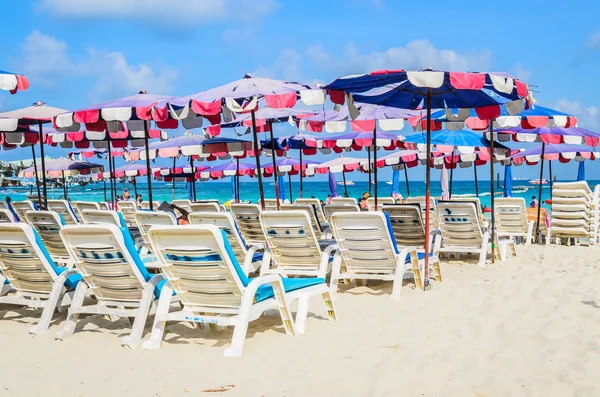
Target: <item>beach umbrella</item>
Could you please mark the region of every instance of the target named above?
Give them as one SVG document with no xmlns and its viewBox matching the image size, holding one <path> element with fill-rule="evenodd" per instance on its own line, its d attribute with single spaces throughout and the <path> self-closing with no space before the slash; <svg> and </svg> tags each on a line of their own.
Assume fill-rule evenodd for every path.
<svg viewBox="0 0 600 397">
<path fill-rule="evenodd" d="M 338 158 L 324 162 L 315 167 L 315 171 L 320 174 L 331 173 L 342 173 L 343 182 L 344 188 L 344 196 L 348 198 L 346 178 L 345 173 L 350 172 L 357 170 L 360 170 L 362 165 L 367 163 L 369 159 L 361 158 L 340 157 Z"/>
<path fill-rule="evenodd" d="M 282 202 L 286 200 L 285 191 L 285 183 L 282 175 L 277 177 L 279 185 L 281 187 L 281 191 L 280 189 L 279 194 L 278 199 L 282 201 Z M 290 185 L 290 191 L 291 189 L 291 183 Z"/>
<path fill-rule="evenodd" d="M 201 178 L 206 179 L 218 179 L 223 177 L 238 176 L 254 176 L 257 168 L 252 164 L 234 161 L 210 167 L 200 172 Z"/>
<path fill-rule="evenodd" d="M 600 152 L 589 146 L 581 145 L 559 144 L 548 144 L 544 143 L 539 147 L 520 151 L 510 157 L 513 164 L 518 166 L 525 163 L 529 165 L 534 165 L 540 162 L 539 202 L 542 203 L 543 186 L 542 182 L 543 176 L 544 160 L 550 161 L 557 160 L 562 163 L 566 163 L 572 160 L 580 161 L 589 160 L 594 160 L 600 158 Z M 538 209 L 537 219 L 538 223 L 536 234 L 539 235 L 539 223 L 541 212 L 541 203 Z"/>
<path fill-rule="evenodd" d="M 410 190 L 407 169 L 418 165 L 418 150 L 410 150 L 402 149 L 381 158 L 376 162 L 371 163 L 376 167 L 369 166 L 369 168 L 380 168 L 384 166 L 393 166 L 394 172 L 394 177 L 399 177 L 399 171 L 404 169 L 407 194 L 408 198 L 410 195 Z M 394 187 L 391 191 L 394 192 Z M 395 172 L 398 171 L 398 174 Z"/>
<path fill-rule="evenodd" d="M 291 177 L 293 175 L 300 175 L 300 181 L 305 176 L 313 176 L 315 173 L 314 167 L 318 165 L 320 162 L 309 160 L 305 160 L 288 157 L 282 157 L 276 161 L 275 166 L 271 163 L 264 163 L 261 167 L 264 176 L 281 176 L 287 173 L 290 192 L 290 201 L 293 201 Z"/>
<path fill-rule="evenodd" d="M 159 95 L 149 94 L 142 90 L 138 94 L 101 103 L 71 112 L 65 112 L 54 117 L 54 127 L 58 130 L 66 132 L 79 131 L 84 123 L 88 132 L 98 132 L 104 138 L 96 140 L 106 140 L 110 143 L 113 138 L 112 133 L 118 133 L 123 130 L 123 122 L 127 129 L 135 138 L 144 140 L 144 147 L 148 148 L 150 136 L 151 123 L 153 119 L 154 107 L 162 102 L 166 103 L 174 97 Z M 146 161 L 149 203 L 149 209 L 153 210 L 152 187 L 152 176 L 149 155 Z M 177 128 L 177 122 L 173 123 L 169 120 L 156 117 L 161 121 L 154 121 L 159 128 Z"/>
<path fill-rule="evenodd" d="M 337 188 L 335 176 L 333 173 L 329 172 L 328 175 L 329 186 L 332 198 L 333 197 L 338 197 L 339 195 L 337 192 Z"/>
<path fill-rule="evenodd" d="M 99 177 L 103 179 L 129 177 L 133 178 L 134 190 L 135 195 L 137 198 L 137 177 L 147 175 L 147 169 L 145 165 L 133 163 L 129 163 L 120 167 L 114 168 L 112 175 L 109 172 L 108 176 L 103 173 L 98 174 Z M 151 171 L 154 173 L 163 167 L 154 166 Z"/>
<path fill-rule="evenodd" d="M 7 112 L 0 113 L 0 131 L 7 133 L 13 133 L 21 136 L 26 133 L 19 130 L 24 126 L 30 126 L 34 125 L 38 127 L 38 140 L 40 148 L 41 164 L 41 175 L 46 175 L 44 142 L 45 138 L 43 130 L 43 125 L 52 121 L 53 117 L 61 113 L 67 111 L 66 110 L 49 106 L 42 101 L 38 101 L 31 106 Z M 43 197 L 39 197 L 41 193 L 38 188 L 38 203 L 43 204 L 43 208 L 47 208 L 47 188 L 44 176 L 42 179 Z M 32 154 L 34 161 L 34 168 L 37 168 L 35 152 L 34 146 L 32 144 Z M 35 172 L 37 185 L 39 182 L 37 179 L 38 172 Z"/>
<path fill-rule="evenodd" d="M 28 80 L 25 76 L 6 71 L 0 70 L 0 90 L 10 91 L 11 94 L 15 94 L 19 90 L 23 91 L 27 90 L 30 84 Z"/>
<path fill-rule="evenodd" d="M 367 74 L 350 76 L 339 78 L 325 87 L 331 99 L 335 103 L 342 105 L 347 101 L 349 106 L 354 106 L 354 103 L 367 103 L 414 110 L 421 108 L 426 112 L 427 147 L 425 152 L 430 155 L 430 139 L 432 127 L 431 111 L 435 109 L 457 108 L 462 109 L 478 108 L 477 113 L 481 119 L 494 119 L 500 116 L 501 105 L 505 106 L 509 115 L 521 112 L 523 108 L 523 99 L 527 97 L 527 106 L 532 99 L 527 85 L 507 74 L 501 73 L 469 73 L 426 70 L 421 71 L 383 70 Z M 427 236 L 429 231 L 430 167 L 426 167 L 426 215 L 425 226 Z M 424 264 L 424 278 L 428 278 L 428 270 L 429 258 L 426 254 Z M 494 248 L 494 215 L 492 210 L 492 245 Z M 429 252 L 429 239 L 425 239 L 425 251 Z M 491 167 L 491 175 L 493 180 L 493 167 Z M 493 186 L 492 188 L 492 208 L 493 206 Z M 496 260 L 492 254 L 492 261 Z"/>
<path fill-rule="evenodd" d="M 512 169 L 511 165 L 505 165 L 504 168 L 504 184 L 503 189 L 504 187 L 503 197 L 512 197 L 512 192 L 511 194 L 512 186 Z"/>
<path fill-rule="evenodd" d="M 577 177 L 577 181 L 585 181 L 585 164 L 583 161 L 579 163 Z"/>
<path fill-rule="evenodd" d="M 400 170 L 395 169 L 394 171 L 393 169 L 391 196 L 395 199 L 399 199 L 401 196 L 399 191 L 400 171 Z M 407 185 L 407 191 L 408 189 L 408 183 Z"/>
<path fill-rule="evenodd" d="M 263 78 L 254 77 L 246 74 L 242 79 L 205 91 L 185 97 L 179 98 L 169 102 L 168 109 L 172 116 L 185 119 L 191 114 L 199 114 L 208 118 L 214 124 L 221 123 L 221 112 L 225 122 L 233 121 L 232 113 L 250 113 L 250 120 L 252 128 L 255 153 L 259 153 L 259 143 L 257 133 L 256 115 L 259 100 L 264 100 L 267 107 L 277 109 L 294 107 L 299 97 L 307 105 L 324 104 L 325 94 L 323 90 L 314 85 Z M 261 206 L 264 210 L 264 194 L 261 173 L 258 174 Z M 260 168 L 260 162 L 256 157 L 256 168 Z"/>
<path fill-rule="evenodd" d="M 448 173 L 446 168 L 445 167 L 441 169 L 440 177 L 440 181 L 442 193 L 441 198 L 443 200 L 447 200 L 451 199 L 448 186 Z"/>
<path fill-rule="evenodd" d="M 45 179 L 45 177 L 56 178 L 62 178 L 65 198 L 66 200 L 68 191 L 67 188 L 66 177 L 71 177 L 79 175 L 87 175 L 104 172 L 104 165 L 81 161 L 75 161 L 65 158 L 45 160 L 45 170 L 40 173 L 35 166 L 24 169 L 19 172 L 19 177 L 31 178 L 38 173 L 40 178 Z"/>
</svg>

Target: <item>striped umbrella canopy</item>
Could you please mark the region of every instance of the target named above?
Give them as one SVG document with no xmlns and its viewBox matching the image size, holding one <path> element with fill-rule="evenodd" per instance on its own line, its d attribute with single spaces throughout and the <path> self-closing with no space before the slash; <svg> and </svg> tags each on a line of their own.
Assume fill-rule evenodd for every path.
<svg viewBox="0 0 600 397">
<path fill-rule="evenodd" d="M 46 160 L 47 167 L 45 172 L 47 177 L 56 178 L 60 177 L 92 174 L 100 172 L 104 172 L 104 166 L 100 164 L 81 161 L 75 161 L 65 158 L 61 158 L 55 159 Z M 23 170 L 19 173 L 19 177 L 23 177 L 30 178 L 34 176 L 36 172 L 35 167 L 30 167 Z M 44 177 L 41 174 L 40 177 Z"/>
<path fill-rule="evenodd" d="M 523 164 L 532 165 L 538 164 L 541 159 L 548 160 L 557 160 L 562 163 L 567 163 L 572 160 L 576 161 L 593 160 L 600 158 L 600 150 L 584 145 L 556 144 L 546 144 L 543 153 L 541 147 L 518 151 L 517 153 L 509 157 L 512 161 L 513 164 L 518 166 Z"/>
<path fill-rule="evenodd" d="M 298 175 L 302 169 L 304 176 L 311 176 L 315 174 L 315 168 L 320 164 L 318 161 L 306 160 L 300 161 L 299 159 L 290 157 L 284 157 L 277 160 L 276 164 L 278 176 L 285 174 L 292 175 Z M 270 160 L 261 166 L 262 173 L 266 176 L 273 176 L 274 168 Z"/>
<path fill-rule="evenodd" d="M 252 164 L 232 161 L 232 162 L 225 163 L 208 168 L 201 172 L 200 173 L 200 177 L 204 179 L 217 179 L 225 177 L 236 176 L 254 176 L 255 174 L 256 167 Z"/>
<path fill-rule="evenodd" d="M 330 149 L 337 153 L 340 153 L 345 150 L 361 150 L 364 148 L 371 148 L 374 146 L 380 147 L 386 150 L 394 150 L 402 146 L 403 137 L 392 133 L 382 132 L 367 131 L 365 132 L 351 132 L 343 134 L 338 134 L 331 136 L 317 138 L 317 146 L 323 153 L 328 153 Z"/>
<path fill-rule="evenodd" d="M 18 91 L 26 91 L 30 84 L 28 80 L 25 76 L 18 74 L 1 70 L 0 71 L 0 90 L 8 91 L 12 94 L 14 94 Z"/>
<path fill-rule="evenodd" d="M 600 134 L 578 127 L 563 127 L 555 126 L 553 127 L 545 127 L 525 128 L 521 127 L 505 128 L 496 131 L 500 140 L 508 140 L 512 137 L 513 141 L 522 142 L 541 142 L 547 144 L 568 144 L 598 146 L 600 139 Z"/>
<path fill-rule="evenodd" d="M 128 163 L 128 164 L 115 168 L 113 173 L 113 177 L 121 178 L 124 177 L 134 177 L 143 176 L 147 175 L 147 170 L 145 164 L 133 163 Z M 110 178 L 110 173 L 99 173 L 97 178 L 106 179 Z M 159 166 L 152 166 L 152 172 L 154 173 L 159 171 L 165 167 Z"/>
</svg>

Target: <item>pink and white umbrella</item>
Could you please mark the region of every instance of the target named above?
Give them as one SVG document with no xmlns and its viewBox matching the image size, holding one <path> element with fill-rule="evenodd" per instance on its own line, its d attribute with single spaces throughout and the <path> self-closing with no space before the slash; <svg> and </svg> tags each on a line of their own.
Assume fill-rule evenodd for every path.
<svg viewBox="0 0 600 397">
<path fill-rule="evenodd" d="M 104 172 L 104 166 L 100 164 L 79 161 L 75 161 L 65 158 L 61 158 L 57 159 L 52 159 L 46 160 L 46 166 L 45 176 L 52 178 L 69 177 L 79 175 L 87 175 L 100 172 Z M 23 177 L 30 178 L 34 177 L 36 172 L 35 167 L 28 167 L 19 172 L 19 177 Z M 44 177 L 38 170 L 39 178 Z"/>
<path fill-rule="evenodd" d="M 30 84 L 28 80 L 25 76 L 6 71 L 0 70 L 0 90 L 10 91 L 11 94 L 14 94 L 18 91 L 26 91 Z"/>
<path fill-rule="evenodd" d="M 237 162 L 230 162 L 214 166 L 206 169 L 200 172 L 200 177 L 204 179 L 216 179 L 233 176 L 251 176 L 251 177 L 255 175 L 256 168 L 253 164 Z"/>
</svg>

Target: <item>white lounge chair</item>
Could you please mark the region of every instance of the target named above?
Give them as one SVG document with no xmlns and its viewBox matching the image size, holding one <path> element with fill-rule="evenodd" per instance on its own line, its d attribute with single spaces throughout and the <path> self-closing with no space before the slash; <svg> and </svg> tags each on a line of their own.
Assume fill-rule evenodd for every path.
<svg viewBox="0 0 600 397">
<path fill-rule="evenodd" d="M 149 201 L 142 201 L 141 205 L 140 206 L 141 209 L 148 209 L 150 208 Z M 157 210 L 161 203 L 158 201 L 154 201 L 152 202 L 153 208 L 153 210 Z"/>
<path fill-rule="evenodd" d="M 333 204 L 325 205 L 323 208 L 324 213 L 328 223 L 332 214 L 338 212 L 360 212 L 360 209 L 357 204 L 340 204 L 337 203 Z"/>
<path fill-rule="evenodd" d="M 191 211 L 194 212 L 221 212 L 221 207 L 218 202 L 196 202 L 191 204 Z"/>
<path fill-rule="evenodd" d="M 482 206 L 480 201 L 478 197 L 462 197 L 458 198 L 453 198 L 448 201 L 455 202 L 465 202 L 474 204 L 477 211 L 477 215 L 480 223 L 484 230 L 485 230 L 489 227 L 489 223 L 487 219 L 484 215 L 482 210 Z M 437 202 L 439 203 L 441 201 L 441 200 Z"/>
<path fill-rule="evenodd" d="M 183 200 L 173 200 L 172 203 L 173 205 L 178 207 L 190 213 L 192 212 L 191 205 L 191 201 L 186 199 L 181 199 Z M 175 213 L 178 219 L 182 214 L 176 209 L 175 209 Z"/>
<path fill-rule="evenodd" d="M 264 259 L 264 244 L 257 245 L 253 245 L 247 248 L 241 234 L 235 224 L 233 217 L 230 213 L 222 212 L 194 212 L 189 215 L 189 223 L 195 225 L 213 225 L 224 231 L 228 241 L 238 262 L 243 264 L 243 269 L 246 275 L 258 269 L 260 264 Z"/>
<path fill-rule="evenodd" d="M 59 214 L 62 218 L 65 224 L 68 225 L 79 224 L 79 220 L 76 215 L 70 203 L 66 200 L 47 200 L 48 210 L 54 211 Z"/>
<path fill-rule="evenodd" d="M 383 196 L 385 197 L 378 197 L 378 206 L 377 211 L 381 211 L 382 206 L 385 205 L 395 204 L 395 199 L 391 197 L 387 197 Z M 370 196 L 367 200 L 367 204 L 369 212 L 370 211 L 374 211 L 375 209 L 375 198 Z"/>
<path fill-rule="evenodd" d="M 6 209 L 0 209 L 0 223 L 13 223 L 17 222 L 13 214 L 10 210 Z"/>
<path fill-rule="evenodd" d="M 332 205 L 357 205 L 357 201 L 355 198 L 347 197 L 333 197 L 331 200 Z"/>
<path fill-rule="evenodd" d="M 231 204 L 231 212 L 242 236 L 247 246 L 257 245 L 263 247 L 265 246 L 265 237 L 260 222 L 260 217 L 261 210 L 258 204 Z"/>
<path fill-rule="evenodd" d="M 382 207 L 382 211 L 388 214 L 390 219 L 395 238 L 398 246 L 407 247 L 415 247 L 421 249 L 425 248 L 425 230 L 420 205 L 416 204 L 396 204 L 394 205 L 386 205 Z"/>
<path fill-rule="evenodd" d="M 313 206 L 309 204 L 281 204 L 281 211 L 296 211 L 300 210 L 306 212 L 309 218 L 313 231 L 315 235 L 319 239 L 325 238 L 324 233 L 321 222 L 319 222 L 318 218 Z M 285 214 L 281 214 L 281 216 L 286 216 Z"/>
<path fill-rule="evenodd" d="M 600 184 L 595 186 L 593 191 L 592 206 L 593 225 L 594 237 L 597 244 L 600 237 Z"/>
<path fill-rule="evenodd" d="M 329 268 L 330 258 L 338 252 L 337 245 L 330 245 L 322 252 L 314 227 L 314 221 L 310 219 L 308 210 L 288 210 L 283 213 L 278 211 L 265 211 L 260 214 L 261 225 L 267 240 L 267 248 L 264 254 L 272 261 L 273 269 L 269 268 L 270 260 L 263 261 L 260 274 L 276 273 L 285 276 L 308 276 L 325 278 Z"/>
<path fill-rule="evenodd" d="M 265 210 L 276 210 L 278 209 L 277 205 L 278 201 L 277 199 L 264 199 L 265 206 Z"/>
<path fill-rule="evenodd" d="M 36 325 L 31 327 L 29 333 L 38 334 L 48 329 L 54 311 L 58 307 L 68 306 L 71 302 L 72 292 L 81 280 L 81 276 L 75 270 L 57 266 L 54 262 L 35 231 L 30 225 L 21 222 L 10 224 L 0 224 L 0 287 L 4 290 L 0 299 L 0 303 L 23 306 L 42 309 L 40 320 Z"/>
<path fill-rule="evenodd" d="M 72 206 L 78 218 L 81 218 L 81 215 L 84 210 L 99 210 L 101 209 L 99 203 L 95 202 L 80 201 L 76 201 L 72 203 Z M 80 219 L 81 223 L 82 222 L 84 221 Z"/>
<path fill-rule="evenodd" d="M 477 215 L 477 210 L 474 203 L 445 201 L 446 202 L 439 202 L 437 206 L 440 230 L 442 235 L 443 244 L 436 252 L 443 253 L 475 253 L 479 255 L 478 265 L 484 268 L 488 254 L 489 242 L 489 231 L 484 232 Z M 504 240 L 499 242 L 500 256 L 503 261 L 506 257 L 507 249 L 510 247 L 514 256 L 516 253 L 514 241 Z"/>
<path fill-rule="evenodd" d="M 294 200 L 294 204 L 309 204 L 313 206 L 317 215 L 317 218 L 321 225 L 322 229 L 325 229 L 328 225 L 327 220 L 324 213 L 319 199 L 315 198 L 299 198 Z"/>
<path fill-rule="evenodd" d="M 137 226 L 135 218 L 135 214 L 138 209 L 136 201 L 129 200 L 117 201 L 118 212 L 120 212 L 125 220 L 128 228 L 137 228 Z"/>
<path fill-rule="evenodd" d="M 336 213 L 331 216 L 331 226 L 332 232 L 338 244 L 342 259 L 341 263 L 334 260 L 331 276 L 330 285 L 332 294 L 336 295 L 339 280 L 349 279 L 362 280 L 382 280 L 393 281 L 391 297 L 397 300 L 400 296 L 404 276 L 413 268 L 413 264 L 418 267 L 418 255 L 416 250 L 411 251 L 405 247 L 401 248 L 396 247 L 385 216 L 381 211 L 371 211 L 356 213 Z M 413 269 L 418 273 L 420 269 Z M 410 259 L 414 258 L 414 262 Z"/>
<path fill-rule="evenodd" d="M 112 315 L 122 317 L 134 317 L 130 335 L 122 339 L 122 345 L 134 349 L 140 342 L 147 317 L 153 302 L 160 293 L 162 275 L 150 275 L 134 247 L 131 237 L 120 228 L 110 224 L 66 226 L 60 232 L 74 262 L 85 281 L 78 284 L 63 329 L 56 334 L 56 338 L 62 340 L 72 335 L 80 314 L 91 314 Z M 97 300 L 96 304 L 83 303 L 88 287 Z"/>
<path fill-rule="evenodd" d="M 38 209 L 36 208 L 31 200 L 23 200 L 25 201 L 20 201 L 12 202 L 11 204 L 20 221 L 23 222 L 27 222 L 25 215 L 26 211 L 34 211 Z"/>
<path fill-rule="evenodd" d="M 439 229 L 439 225 L 437 211 L 437 207 L 435 198 L 430 197 L 429 204 L 430 202 L 430 217 L 429 221 L 430 231 Z M 422 218 L 424 222 L 426 218 L 426 203 L 425 196 L 413 196 L 405 199 L 405 204 L 417 204 L 421 207 Z"/>
<path fill-rule="evenodd" d="M 69 253 L 65 247 L 60 235 L 60 230 L 65 224 L 61 215 L 54 211 L 28 211 L 25 215 L 28 224 L 34 228 L 41 239 L 44 245 L 54 261 L 60 264 L 61 266 L 72 267 L 72 262 Z"/>
<path fill-rule="evenodd" d="M 595 246 L 594 226 L 593 209 L 592 210 L 593 195 L 586 181 L 579 182 L 557 183 L 553 184 L 552 197 L 551 224 L 550 236 L 554 238 L 559 238 L 561 243 L 569 244 L 573 238 L 578 242 L 586 241 Z"/>
<path fill-rule="evenodd" d="M 120 212 L 109 210 L 90 210 L 86 209 L 82 211 L 81 216 L 84 224 L 94 225 L 95 224 L 111 224 L 115 225 L 119 227 L 123 227 L 127 228 L 127 224 L 123 216 Z"/>
<path fill-rule="evenodd" d="M 227 239 L 216 226 L 204 225 L 187 225 L 178 227 L 168 226 L 158 226 L 151 229 L 149 234 L 152 244 L 161 264 L 161 268 L 168 280 L 168 284 L 163 287 L 150 338 L 144 344 L 144 348 L 159 348 L 167 321 L 188 321 L 212 324 L 219 326 L 234 326 L 231 346 L 225 349 L 224 356 L 241 356 L 249 322 L 258 318 L 265 310 L 278 308 L 286 333 L 293 335 L 304 331 L 309 301 L 313 295 L 322 295 L 330 319 L 335 319 L 335 311 L 324 279 L 317 278 L 299 279 L 286 279 L 274 274 L 250 279 L 244 273 L 232 252 Z M 175 290 L 182 306 L 180 311 L 169 313 L 172 297 L 171 290 Z M 298 309 L 294 326 L 289 303 L 293 299 L 299 299 Z"/>
<path fill-rule="evenodd" d="M 162 211 L 152 212 L 154 211 L 136 211 L 135 214 L 136 223 L 145 244 L 149 252 L 151 252 L 151 246 L 150 241 L 147 234 L 148 230 L 153 226 L 158 225 L 177 225 L 177 220 L 174 213 L 170 212 Z"/>
<path fill-rule="evenodd" d="M 522 198 L 496 198 L 494 208 L 496 232 L 499 237 L 518 238 L 524 239 L 525 245 L 530 245 L 533 237 L 533 230 L 535 222 L 528 220 L 525 200 Z"/>
<path fill-rule="evenodd" d="M 110 210 L 109 204 L 105 202 L 100 202 L 98 203 L 101 210 Z"/>
</svg>

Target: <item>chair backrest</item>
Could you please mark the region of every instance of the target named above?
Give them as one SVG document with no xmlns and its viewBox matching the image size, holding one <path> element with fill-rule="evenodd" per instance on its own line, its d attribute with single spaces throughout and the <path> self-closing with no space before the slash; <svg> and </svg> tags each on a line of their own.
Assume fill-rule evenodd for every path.
<svg viewBox="0 0 600 397">
<path fill-rule="evenodd" d="M 548 219 L 549 221 L 547 209 L 542 207 L 540 210 L 540 227 L 539 229 L 542 234 L 546 234 L 546 233 L 548 229 L 546 220 Z M 537 223 L 537 218 L 538 208 L 532 208 L 528 207 L 526 210 L 527 213 L 527 217 L 528 221 L 533 221 Z"/>
<path fill-rule="evenodd" d="M 310 220 L 313 231 L 317 238 L 321 238 L 322 232 L 321 224 L 318 219 L 313 206 L 309 204 L 281 204 L 281 211 L 296 211 L 300 210 L 306 212 Z"/>
<path fill-rule="evenodd" d="M 481 247 L 483 239 L 481 226 L 477 214 L 477 210 L 473 202 L 459 202 L 445 201 L 438 203 L 437 207 L 440 231 L 441 231 L 445 247 L 453 247 L 455 246 L 462 247 L 466 246 L 471 247 Z"/>
<path fill-rule="evenodd" d="M 50 255 L 55 258 L 62 257 L 68 257 L 69 254 L 65 247 L 60 235 L 60 230 L 64 225 L 64 221 L 61 215 L 54 211 L 50 210 L 48 211 L 28 211 L 25 215 L 27 221 L 37 232 Z"/>
<path fill-rule="evenodd" d="M 261 210 L 258 204 L 231 204 L 231 211 L 239 230 L 247 246 L 255 244 L 265 244 L 265 238 L 260 221 L 260 216 Z"/>
<path fill-rule="evenodd" d="M 73 207 L 79 217 L 81 217 L 84 210 L 99 210 L 101 209 L 100 204 L 96 202 L 76 201 L 74 202 L 73 203 Z"/>
<path fill-rule="evenodd" d="M 13 209 L 19 218 L 22 222 L 27 222 L 25 215 L 26 211 L 34 211 L 36 210 L 31 200 L 23 200 L 25 201 L 20 201 L 12 202 L 11 204 L 13 208 Z"/>
<path fill-rule="evenodd" d="M 315 198 L 299 198 L 295 200 L 294 199 L 294 204 L 312 204 L 315 209 L 317 216 L 318 221 L 322 224 L 326 224 L 327 220 L 324 213 L 320 203 L 319 199 Z"/>
<path fill-rule="evenodd" d="M 40 240 L 31 226 L 23 222 L 8 224 L 0 224 L 0 271 L 10 282 L 11 286 L 21 293 L 39 293 L 48 294 L 52 289 L 52 283 L 57 278 L 56 266 Z"/>
<path fill-rule="evenodd" d="M 430 205 L 430 216 L 429 225 L 431 230 L 439 229 L 439 224 L 437 214 L 437 207 L 435 199 L 431 196 L 429 201 Z M 409 197 L 405 199 L 405 204 L 419 204 L 422 214 L 422 218 L 425 222 L 426 216 L 425 218 L 426 212 L 425 214 L 426 208 L 426 196 L 412 196 L 414 197 Z"/>
<path fill-rule="evenodd" d="M 587 238 L 592 236 L 594 229 L 593 194 L 584 180 L 579 182 L 559 183 L 555 183 L 553 187 L 552 194 L 551 229 L 551 234 L 560 237 L 578 237 Z"/>
<path fill-rule="evenodd" d="M 149 201 L 142 201 L 140 208 L 144 209 L 148 209 L 150 208 Z M 155 210 L 159 207 L 161 203 L 158 201 L 152 201 L 153 206 L 153 210 Z"/>
<path fill-rule="evenodd" d="M 526 204 L 524 198 L 496 198 L 494 204 L 495 225 L 498 235 L 521 236 L 526 236 L 528 229 L 528 215 L 526 209 Z"/>
<path fill-rule="evenodd" d="M 335 197 L 331 199 L 331 203 L 333 204 L 340 205 L 357 205 L 357 202 L 355 198 L 347 197 Z"/>
<path fill-rule="evenodd" d="M 191 213 L 188 219 L 190 224 L 197 225 L 212 225 L 217 226 L 220 230 L 224 231 L 228 241 L 239 263 L 244 263 L 247 250 L 243 239 L 235 224 L 234 218 L 230 213 L 209 211 L 211 212 L 195 212 Z"/>
<path fill-rule="evenodd" d="M 386 197 L 379 197 L 378 195 L 378 209 L 376 209 L 380 211 L 383 205 L 395 204 L 395 200 L 394 198 L 385 196 Z M 367 200 L 368 211 L 374 211 L 375 199 L 374 197 L 370 197 Z"/>
<path fill-rule="evenodd" d="M 100 202 L 98 203 L 100 208 L 98 209 L 105 210 L 110 210 L 109 204 L 105 202 Z"/>
<path fill-rule="evenodd" d="M 162 211 L 136 211 L 135 216 L 136 224 L 144 241 L 149 250 L 151 248 L 150 241 L 147 234 L 149 229 L 154 226 L 159 225 L 166 225 L 170 226 L 177 225 L 178 223 L 174 213 L 170 212 Z"/>
<path fill-rule="evenodd" d="M 278 200 L 276 199 L 264 199 L 265 207 L 266 210 L 277 210 L 277 204 Z"/>
<path fill-rule="evenodd" d="M 420 206 L 417 204 L 395 204 L 393 205 L 384 205 L 381 210 L 389 215 L 390 220 L 396 241 L 398 246 L 407 247 L 414 247 L 421 248 L 425 246 L 425 232 L 424 223 Z"/>
<path fill-rule="evenodd" d="M 8 203 L 6 201 L 2 200 L 0 200 L 0 209 L 6 209 L 8 210 L 9 208 Z"/>
<path fill-rule="evenodd" d="M 152 243 L 153 251 L 156 255 L 162 271 L 179 298 L 181 304 L 195 312 L 201 312 L 235 314 L 239 312 L 245 285 L 242 283 L 248 281 L 235 257 L 231 258 L 226 247 L 227 243 L 218 227 L 211 225 L 187 225 L 178 227 L 172 226 L 156 226 L 149 231 L 149 237 Z"/>
<path fill-rule="evenodd" d="M 336 213 L 331 216 L 330 227 L 340 249 L 343 262 L 348 271 L 365 274 L 388 274 L 396 270 L 397 260 L 397 252 L 387 225 L 387 221 L 384 214 L 378 210 L 369 212 L 349 213 Z"/>
<path fill-rule="evenodd" d="M 0 223 L 15 223 L 16 221 L 13 214 L 10 210 L 6 209 L 0 209 Z"/>
<path fill-rule="evenodd" d="M 192 212 L 191 205 L 191 201 L 186 199 L 181 199 L 183 200 L 174 200 L 173 199 L 172 204 L 190 213 Z M 181 215 L 178 210 L 175 210 L 177 218 L 178 217 L 182 216 Z"/>
<path fill-rule="evenodd" d="M 127 227 L 127 225 L 122 214 L 116 211 L 108 210 L 87 210 L 83 210 L 81 215 L 84 224 L 111 224 L 115 225 L 119 227 Z"/>
<path fill-rule="evenodd" d="M 343 204 L 333 203 L 335 204 L 324 205 L 323 210 L 327 220 L 329 221 L 332 214 L 336 212 L 360 212 L 360 209 L 357 204 Z"/>
<path fill-rule="evenodd" d="M 98 224 L 94 225 L 78 225 L 66 226 L 61 229 L 60 233 L 70 254 L 75 266 L 79 271 L 97 299 L 106 302 L 136 302 L 141 299 L 145 284 L 150 278 L 127 230 L 111 224 Z"/>
<path fill-rule="evenodd" d="M 118 201 L 117 204 L 118 210 L 123 216 L 126 222 L 128 227 L 132 228 L 133 227 L 137 227 L 135 218 L 135 214 L 138 209 L 136 201 L 128 200 L 123 201 Z"/>
<path fill-rule="evenodd" d="M 486 222 L 486 218 L 484 217 L 480 200 L 478 197 L 458 197 L 450 199 L 450 201 L 455 202 L 463 202 L 472 203 L 474 204 L 477 211 L 477 215 L 480 223 L 482 226 Z"/>
<path fill-rule="evenodd" d="M 70 225 L 75 224 L 79 224 L 79 221 L 75 213 L 70 204 L 67 200 L 47 200 L 48 209 L 57 212 L 63 219 L 65 224 Z"/>
<path fill-rule="evenodd" d="M 321 252 L 317 236 L 314 231 L 314 227 L 307 210 L 290 210 L 284 212 L 276 211 L 263 211 L 260 216 L 262 226 L 274 263 L 285 271 L 289 275 L 318 271 L 321 259 Z"/>
<path fill-rule="evenodd" d="M 196 202 L 191 204 L 191 208 L 192 212 L 219 212 L 221 211 L 221 207 L 218 202 Z"/>
</svg>

